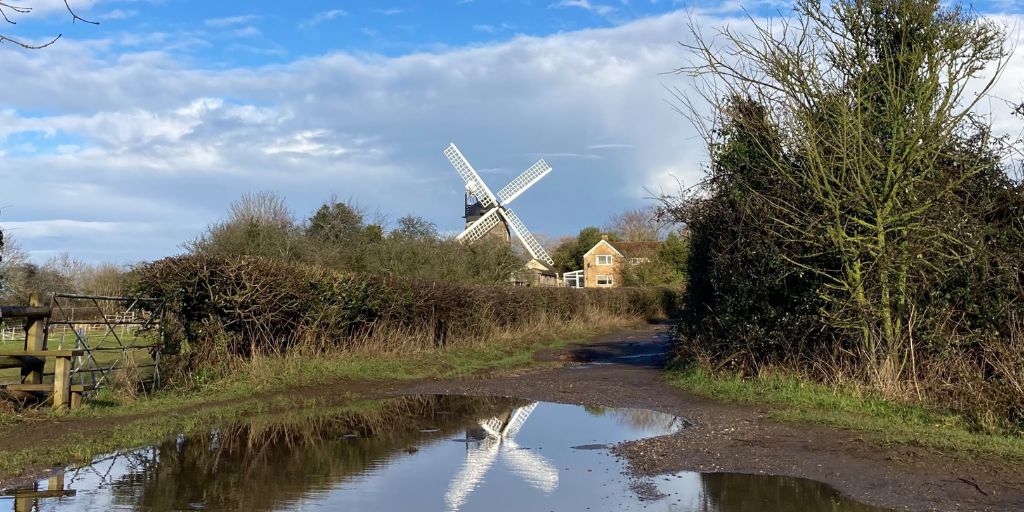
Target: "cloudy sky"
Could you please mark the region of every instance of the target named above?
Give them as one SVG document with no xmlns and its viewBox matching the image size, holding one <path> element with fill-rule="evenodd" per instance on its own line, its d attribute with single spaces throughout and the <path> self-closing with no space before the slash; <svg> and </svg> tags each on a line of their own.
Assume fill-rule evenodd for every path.
<svg viewBox="0 0 1024 512">
<path fill-rule="evenodd" d="M 652 192 L 698 181 L 705 156 L 691 125 L 669 107 L 666 87 L 686 87 L 687 79 L 669 73 L 688 57 L 677 42 L 686 38 L 688 19 L 708 28 L 743 22 L 741 7 L 758 16 L 789 15 L 784 1 L 687 3 L 664 0 L 372 0 L 328 1 L 70 0 L 80 15 L 101 25 L 71 24 L 60 0 L 23 0 L 36 9 L 2 33 L 36 42 L 63 33 L 57 44 L 36 52 L 0 44 L 0 209 L 0 222 L 38 262 L 65 250 L 84 260 L 130 262 L 173 254 L 211 222 L 222 217 L 228 203 L 249 191 L 273 190 L 283 194 L 301 218 L 332 194 L 394 219 L 408 213 L 424 216 L 448 232 L 461 226 L 462 183 L 441 152 L 455 141 L 495 191 L 542 156 L 555 171 L 515 202 L 516 212 L 535 233 L 558 237 L 604 221 L 613 213 L 646 204 Z M 996 90 L 1005 97 L 1023 97 L 1024 67 L 1018 54 Z M 1019 1 L 974 5 L 1016 27 Z M 1004 129 L 1012 132 L 1020 122 L 999 113 L 992 114 Z"/>
</svg>

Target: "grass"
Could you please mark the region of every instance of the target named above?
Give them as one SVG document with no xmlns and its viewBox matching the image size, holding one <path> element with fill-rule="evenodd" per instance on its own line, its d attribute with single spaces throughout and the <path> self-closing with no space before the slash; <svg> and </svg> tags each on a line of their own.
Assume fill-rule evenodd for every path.
<svg viewBox="0 0 1024 512">
<path fill-rule="evenodd" d="M 463 378 L 537 365 L 532 356 L 539 350 L 564 347 L 567 343 L 633 325 L 637 322 L 616 321 L 598 325 L 571 325 L 506 336 L 470 346 L 461 346 L 448 349 L 377 353 L 368 350 L 337 352 L 314 357 L 288 356 L 264 356 L 233 367 L 230 373 L 197 381 L 191 386 L 165 390 L 140 398 L 123 397 L 108 389 L 101 391 L 80 409 L 62 414 L 42 409 L 17 415 L 0 413 L 0 437 L 23 435 L 23 430 L 40 421 L 58 421 L 68 424 L 67 432 L 56 439 L 14 451 L 0 452 L 0 477 L 20 474 L 27 469 L 91 460 L 95 456 L 121 449 L 143 446 L 174 435 L 208 430 L 226 422 L 285 409 L 309 408 L 318 405 L 314 399 L 296 403 L 293 395 L 282 397 L 273 394 L 310 386 L 333 385 L 344 394 L 344 381 L 403 381 L 434 378 Z M 86 421 L 98 419 L 117 420 L 97 429 L 87 431 Z"/>
<path fill-rule="evenodd" d="M 141 447 L 177 435 L 204 432 L 225 424 L 258 415 L 297 407 L 310 408 L 318 404 L 314 401 L 298 404 L 292 400 L 272 399 L 240 402 L 228 406 L 183 412 L 172 411 L 157 415 L 147 415 L 141 419 L 96 430 L 71 432 L 52 442 L 18 450 L 4 452 L 0 460 L 0 477 L 19 476 L 34 468 L 45 468 L 72 463 L 88 463 L 98 456 L 119 450 Z M 352 404 L 353 408 L 365 407 L 367 402 Z"/>
<path fill-rule="evenodd" d="M 770 374 L 751 379 L 745 379 L 727 375 L 714 375 L 701 369 L 671 370 L 667 378 L 671 384 L 694 393 L 727 402 L 778 406 L 768 415 L 775 420 L 817 424 L 858 432 L 867 441 L 883 445 L 901 444 L 915 446 L 956 456 L 984 455 L 1024 461 L 1024 438 L 1012 436 L 980 433 L 972 431 L 965 420 L 957 414 L 920 405 L 899 403 L 849 387 L 836 388 L 806 381 L 794 375 Z"/>
<path fill-rule="evenodd" d="M 510 369 L 534 366 L 533 355 L 540 350 L 563 347 L 573 341 L 585 339 L 606 332 L 630 326 L 636 323 L 620 321 L 598 326 L 567 326 L 521 338 L 504 337 L 471 346 L 461 346 L 448 349 L 380 353 L 369 350 L 354 350 L 324 354 L 313 357 L 299 355 L 259 356 L 250 361 L 236 364 L 223 375 L 199 376 L 193 385 L 161 391 L 144 398 L 120 397 L 108 391 L 86 401 L 83 408 L 69 413 L 70 417 L 125 416 L 241 399 L 258 394 L 281 392 L 311 386 L 342 384 L 346 381 L 399 381 L 466 378 Z"/>
</svg>

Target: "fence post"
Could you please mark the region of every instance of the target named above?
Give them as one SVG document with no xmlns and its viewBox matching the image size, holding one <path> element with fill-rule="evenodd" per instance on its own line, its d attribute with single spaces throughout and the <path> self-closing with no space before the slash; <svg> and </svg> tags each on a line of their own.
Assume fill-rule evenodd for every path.
<svg viewBox="0 0 1024 512">
<path fill-rule="evenodd" d="M 46 349 L 46 328 L 47 318 L 28 318 L 26 321 L 26 330 L 25 351 L 41 351 Z M 23 382 L 29 384 L 42 384 L 43 367 L 26 367 L 23 372 Z M 41 305 L 38 294 L 32 293 L 30 297 L 29 305 L 34 307 Z"/>
<path fill-rule="evenodd" d="M 69 407 L 70 400 L 71 372 L 71 357 L 57 357 L 55 363 L 54 382 L 53 405 L 54 409 L 65 409 Z"/>
</svg>

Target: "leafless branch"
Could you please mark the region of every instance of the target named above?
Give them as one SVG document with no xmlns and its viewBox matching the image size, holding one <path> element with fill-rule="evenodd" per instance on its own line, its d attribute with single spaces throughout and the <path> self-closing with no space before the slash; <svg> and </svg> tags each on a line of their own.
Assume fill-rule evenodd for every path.
<svg viewBox="0 0 1024 512">
<path fill-rule="evenodd" d="M 0 17 L 9 24 L 14 25 L 18 23 L 12 17 L 16 14 L 30 14 L 33 8 L 14 4 L 4 0 L 0 0 Z M 35 50 L 48 47 L 60 40 L 63 34 L 59 34 L 44 43 L 36 44 L 29 43 L 17 38 L 11 36 L 0 34 L 0 43 L 8 42 L 25 49 Z M 73 10 L 68 0 L 63 0 L 67 11 L 70 15 L 73 23 L 77 21 L 93 25 L 99 25 L 99 22 L 89 20 L 82 17 Z"/>
</svg>

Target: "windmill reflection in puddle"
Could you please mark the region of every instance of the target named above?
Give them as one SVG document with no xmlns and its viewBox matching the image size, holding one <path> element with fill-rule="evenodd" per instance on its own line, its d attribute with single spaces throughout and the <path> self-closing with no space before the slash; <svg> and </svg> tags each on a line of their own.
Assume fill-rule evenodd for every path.
<svg viewBox="0 0 1024 512">
<path fill-rule="evenodd" d="M 506 415 L 480 420 L 478 429 L 468 429 L 466 433 L 467 453 L 465 464 L 452 481 L 445 496 L 445 501 L 450 511 L 458 511 L 465 503 L 471 493 L 480 483 L 488 471 L 499 457 L 519 476 L 530 486 L 547 494 L 551 493 L 558 487 L 559 475 L 557 468 L 546 458 L 526 448 L 519 447 L 515 441 L 516 436 L 539 403 L 534 402 L 512 410 Z"/>
</svg>

